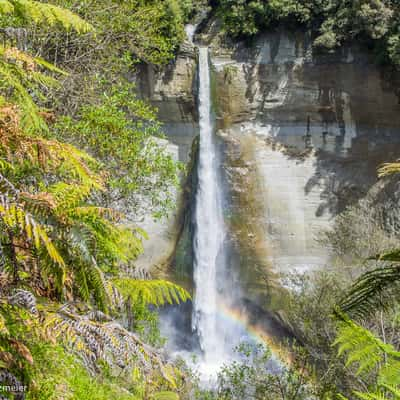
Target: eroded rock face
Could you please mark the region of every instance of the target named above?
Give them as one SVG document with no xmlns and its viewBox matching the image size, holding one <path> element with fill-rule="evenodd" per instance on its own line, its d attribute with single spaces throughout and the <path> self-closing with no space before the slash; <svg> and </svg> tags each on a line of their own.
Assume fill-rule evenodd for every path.
<svg viewBox="0 0 400 400">
<path fill-rule="evenodd" d="M 138 85 L 141 96 L 149 100 L 151 104 L 157 108 L 159 120 L 163 123 L 165 132 L 169 141 L 170 141 L 179 147 L 179 157 L 182 162 L 188 162 L 193 140 L 199 133 L 197 105 L 197 56 L 195 48 L 189 41 L 183 43 L 177 58 L 162 70 L 157 70 L 153 65 L 144 65 L 140 67 L 138 75 Z"/>
<path fill-rule="evenodd" d="M 357 48 L 342 48 L 335 54 L 320 56 L 314 55 L 307 35 L 277 32 L 260 36 L 251 46 L 241 43 L 221 46 L 227 42 L 216 36 L 210 43 L 214 68 L 214 87 L 219 133 L 225 144 L 225 167 L 231 206 L 230 211 L 231 227 L 238 253 L 250 255 L 243 260 L 249 269 L 254 267 L 254 274 L 245 274 L 244 285 L 251 288 L 249 296 L 257 297 L 262 290 L 259 283 L 275 272 L 289 272 L 324 267 L 329 261 L 329 251 L 319 240 L 322 232 L 330 227 L 335 216 L 347 206 L 364 197 L 377 180 L 376 168 L 383 162 L 396 160 L 400 153 L 400 106 L 393 78 L 389 78 Z"/>
<path fill-rule="evenodd" d="M 153 65 L 143 65 L 139 68 L 137 79 L 139 94 L 158 109 L 158 119 L 162 122 L 169 150 L 175 159 L 185 164 L 190 175 L 193 161 L 192 152 L 193 143 L 199 132 L 196 95 L 197 91 L 197 58 L 195 47 L 189 42 L 184 42 L 176 59 L 163 70 L 157 70 Z M 181 247 L 185 247 L 185 253 L 181 258 L 191 258 L 189 244 L 182 245 L 182 235 L 187 235 L 188 193 L 188 182 L 186 177 L 182 177 L 182 186 L 175 194 L 176 207 L 167 218 L 156 220 L 148 214 L 139 225 L 148 233 L 149 239 L 144 241 L 144 252 L 136 262 L 136 266 L 143 269 L 150 270 L 156 275 L 165 277 L 170 271 L 169 266 L 176 258 L 177 252 L 182 252 Z M 179 280 L 187 280 L 185 271 L 183 271 Z M 186 242 L 190 239 L 186 238 Z"/>
</svg>

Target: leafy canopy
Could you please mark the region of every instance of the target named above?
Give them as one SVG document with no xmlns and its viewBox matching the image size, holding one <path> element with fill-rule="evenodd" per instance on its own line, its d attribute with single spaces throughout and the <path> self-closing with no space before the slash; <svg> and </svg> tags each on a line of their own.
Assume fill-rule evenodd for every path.
<svg viewBox="0 0 400 400">
<path fill-rule="evenodd" d="M 142 209 L 149 209 L 159 216 L 164 215 L 172 206 L 174 191 L 178 183 L 178 173 L 181 167 L 168 152 L 162 141 L 163 136 L 160 125 L 156 118 L 154 110 L 141 100 L 136 98 L 132 85 L 120 83 L 98 98 L 97 104 L 82 106 L 76 119 L 69 117 L 63 118 L 57 125 L 58 136 L 69 142 L 73 143 L 84 148 L 102 161 L 109 175 L 107 182 L 114 194 L 114 199 L 124 198 L 128 200 L 129 208 L 137 213 Z"/>
<path fill-rule="evenodd" d="M 290 27 L 296 26 L 306 28 L 312 31 L 314 38 L 314 46 L 319 49 L 326 50 L 332 50 L 346 42 L 356 39 L 374 46 L 379 58 L 399 66 L 399 34 L 398 23 L 400 15 L 398 7 L 394 2 L 386 0 L 360 0 L 354 1 L 344 0 L 319 0 L 315 1 L 305 0 L 217 0 L 217 11 L 222 18 L 227 32 L 234 36 L 252 36 L 263 30 L 271 28 L 280 24 Z"/>
</svg>

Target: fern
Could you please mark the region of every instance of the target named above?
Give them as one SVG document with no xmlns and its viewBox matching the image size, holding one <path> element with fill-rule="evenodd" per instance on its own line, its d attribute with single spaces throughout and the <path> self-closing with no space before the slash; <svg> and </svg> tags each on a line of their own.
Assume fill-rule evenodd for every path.
<svg viewBox="0 0 400 400">
<path fill-rule="evenodd" d="M 172 369 L 157 353 L 154 349 L 142 342 L 136 334 L 128 331 L 119 324 L 100 315 L 102 322 L 98 321 L 99 314 L 95 312 L 80 314 L 73 306 L 65 305 L 55 312 L 47 312 L 44 327 L 48 337 L 52 337 L 60 341 L 80 355 L 89 370 L 96 371 L 101 360 L 114 368 L 122 368 L 126 370 L 132 370 L 139 367 L 144 376 L 158 370 L 169 385 L 175 386 L 175 377 L 171 373 Z"/>
<path fill-rule="evenodd" d="M 390 163 L 386 163 L 381 166 L 378 170 L 378 176 L 381 178 L 389 176 L 400 172 L 400 162 L 398 161 L 399 162 Z"/>
<path fill-rule="evenodd" d="M 357 375 L 364 375 L 373 371 L 377 371 L 377 387 L 384 385 L 398 389 L 400 389 L 400 352 L 397 352 L 392 345 L 384 343 L 370 332 L 349 319 L 345 314 L 338 313 L 340 320 L 338 335 L 334 345 L 338 346 L 338 355 L 346 354 L 347 358 L 346 367 L 357 363 Z"/>
<path fill-rule="evenodd" d="M 339 306 L 343 312 L 349 313 L 358 317 L 364 317 L 374 312 L 378 309 L 385 309 L 396 300 L 400 287 L 400 265 L 396 265 L 379 268 L 364 274 L 352 285 L 346 296 L 339 302 Z"/>
<path fill-rule="evenodd" d="M 123 295 L 125 299 L 131 298 L 133 302 L 142 302 L 153 305 L 158 306 L 169 304 L 184 302 L 190 299 L 190 294 L 185 290 L 179 286 L 167 281 L 161 280 L 138 280 L 127 278 L 120 278 L 112 280 L 113 283 Z"/>
<path fill-rule="evenodd" d="M 34 316 L 38 316 L 38 312 L 36 299 L 34 295 L 30 292 L 26 290 L 18 289 L 14 291 L 14 293 L 7 299 L 10 304 L 18 306 L 26 309 Z"/>
<path fill-rule="evenodd" d="M 46 249 L 48 254 L 53 261 L 61 267 L 65 267 L 65 262 L 49 238 L 44 228 L 38 223 L 35 220 L 31 214 L 25 211 L 21 205 L 11 200 L 3 194 L 0 198 L 0 219 L 9 231 L 16 232 L 24 236 L 28 243 L 33 243 L 35 248 L 40 249 L 43 245 Z"/>
<path fill-rule="evenodd" d="M 355 393 L 357 397 L 361 399 L 362 400 L 388 400 L 393 398 L 385 395 L 385 393 L 380 391 L 375 393 L 364 393 L 358 392 L 356 391 Z"/>
<path fill-rule="evenodd" d="M 20 50 L 15 48 L 0 46 L 0 90 L 6 97 L 19 105 L 23 111 L 22 124 L 24 130 L 31 133 L 48 132 L 48 127 L 34 98 L 40 100 L 44 100 L 43 92 L 50 88 L 58 85 L 57 80 L 37 70 L 39 66 L 52 72 L 65 75 L 65 72 L 40 58 L 35 58 Z M 73 29 L 79 33 L 85 33 L 93 30 L 92 26 L 71 11 L 50 4 L 29 0 L 0 0 L 0 9 L 1 13 L 12 13 L 28 22 L 45 24 L 50 26 L 59 25 L 67 30 Z"/>
<path fill-rule="evenodd" d="M 0 0 L 0 12 L 5 14 L 10 13 L 12 13 L 14 10 L 13 4 L 10 1 L 6 0 Z"/>
<path fill-rule="evenodd" d="M 391 385 L 387 384 L 381 384 L 382 388 L 386 389 L 390 394 L 392 394 L 395 399 L 400 399 L 400 388 L 397 387 L 397 388 Z"/>
<path fill-rule="evenodd" d="M 91 25 L 69 10 L 55 6 L 51 4 L 30 0 L 2 0 L 0 3 L 0 10 L 4 13 L 13 13 L 22 18 L 26 21 L 53 26 L 58 24 L 67 30 L 73 29 L 79 33 L 85 33 L 95 30 Z"/>
<path fill-rule="evenodd" d="M 40 91 L 40 87 L 43 82 L 41 74 L 35 74 L 28 72 L 22 67 L 18 63 L 14 63 L 4 57 L 4 48 L 0 48 L 0 74 L 1 82 L 0 89 L 2 93 L 12 93 L 6 97 L 19 105 L 23 112 L 22 121 L 22 125 L 26 131 L 31 133 L 36 132 L 47 132 L 49 128 L 40 114 L 40 110 L 32 98 L 31 93 L 41 96 Z M 56 85 L 56 81 L 49 78 L 45 81 L 48 84 Z"/>
<path fill-rule="evenodd" d="M 396 400 L 400 399 L 400 389 L 390 385 L 383 384 L 373 393 L 367 393 L 357 392 L 359 391 L 354 392 L 356 396 L 362 400 Z"/>
<path fill-rule="evenodd" d="M 102 178 L 92 170 L 97 166 L 96 161 L 86 153 L 78 149 L 71 145 L 62 143 L 55 140 L 49 140 L 36 137 L 31 137 L 23 134 L 20 128 L 20 115 L 19 108 L 13 105 L 5 104 L 0 109 L 0 152 L 11 165 L 22 165 L 28 161 L 34 166 L 36 166 L 44 171 L 50 170 L 54 173 L 72 178 L 81 183 L 80 190 L 85 189 L 82 197 L 87 195 L 91 189 L 102 189 L 103 185 Z M 67 190 L 71 191 L 74 186 L 70 185 Z"/>
</svg>

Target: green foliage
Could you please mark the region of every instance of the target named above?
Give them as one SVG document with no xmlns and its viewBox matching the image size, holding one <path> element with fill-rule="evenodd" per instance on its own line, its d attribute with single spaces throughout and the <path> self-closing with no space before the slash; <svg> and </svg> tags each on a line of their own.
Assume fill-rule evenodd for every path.
<svg viewBox="0 0 400 400">
<path fill-rule="evenodd" d="M 112 19 L 108 10 L 110 2 L 106 0 L 101 0 L 94 3 L 90 1 L 78 1 L 74 0 L 64 1 L 56 0 L 52 2 L 77 12 L 95 27 L 97 34 L 97 39 L 102 45 L 106 45 L 111 53 L 107 57 L 115 56 L 115 60 L 123 54 L 133 54 L 135 58 L 148 63 L 159 64 L 166 64 L 171 60 L 185 35 L 184 30 L 184 24 L 191 13 L 194 6 L 190 0 L 181 1 L 173 0 L 132 0 L 112 3 Z"/>
<path fill-rule="evenodd" d="M 181 166 L 176 163 L 157 137 L 162 137 L 162 132 L 155 116 L 154 110 L 142 101 L 136 98 L 131 85 L 121 84 L 112 87 L 109 93 L 104 94 L 98 98 L 98 104 L 81 107 L 77 120 L 68 117 L 64 118 L 57 126 L 58 136 L 85 148 L 92 154 L 102 160 L 109 174 L 108 184 L 117 199 L 122 198 L 129 199 L 129 209 L 138 211 L 145 204 L 158 216 L 164 215 L 172 205 L 174 188 L 178 185 L 177 174 Z"/>
<path fill-rule="evenodd" d="M 317 394 L 313 390 L 312 385 L 309 385 L 305 372 L 306 363 L 304 354 L 300 355 L 297 359 L 293 360 L 293 364 L 289 366 L 282 366 L 279 373 L 268 372 L 271 365 L 271 351 L 261 344 L 254 348 L 254 345 L 243 344 L 238 347 L 237 351 L 242 356 L 242 361 L 234 362 L 230 365 L 223 367 L 218 376 L 218 386 L 216 398 L 220 400 L 261 399 L 265 400 L 286 399 L 298 400 L 311 398 Z"/>
<path fill-rule="evenodd" d="M 36 103 L 45 101 L 45 93 L 52 87 L 57 86 L 57 81 L 52 77 L 42 73 L 38 68 L 43 68 L 59 74 L 66 74 L 39 57 L 35 58 L 13 47 L 15 40 L 20 47 L 25 48 L 27 43 L 20 43 L 17 33 L 12 32 L 3 38 L 3 44 L 0 48 L 0 76 L 1 80 L 0 91 L 7 99 L 18 104 L 23 111 L 22 124 L 24 130 L 30 133 L 47 132 L 47 126 L 40 108 Z M 45 24 L 50 27 L 59 26 L 63 29 L 69 30 L 73 29 L 79 34 L 93 30 L 92 26 L 70 11 L 50 4 L 28 0 L 3 0 L 0 5 L 2 13 L 0 20 L 1 25 L 5 25 L 6 31 L 11 28 L 7 24 L 12 21 L 3 14 L 11 14 L 16 24 L 27 23 Z M 10 45 L 4 44 L 10 41 Z M 14 33 L 17 37 L 13 38 Z"/>
<path fill-rule="evenodd" d="M 374 336 L 371 332 L 355 323 L 342 314 L 338 314 L 341 321 L 339 327 L 338 336 L 334 344 L 338 346 L 339 355 L 346 354 L 347 359 L 346 366 L 357 364 L 357 375 L 364 376 L 374 372 L 376 375 L 375 387 L 371 388 L 369 393 L 356 392 L 357 396 L 362 399 L 373 398 L 391 398 L 391 395 L 395 395 L 394 398 L 397 398 L 396 394 L 400 389 L 400 352 L 397 352 L 392 345 L 383 342 Z"/>
<path fill-rule="evenodd" d="M 92 26 L 82 19 L 76 14 L 71 12 L 67 9 L 58 7 L 51 4 L 30 0 L 1 0 L 0 5 L 0 10 L 4 13 L 12 13 L 20 17 L 25 21 L 40 24 L 45 24 L 52 26 L 59 24 L 64 29 L 68 30 L 73 29 L 79 33 L 85 33 L 93 30 Z"/>
<path fill-rule="evenodd" d="M 303 275 L 293 274 L 287 276 L 284 281 L 286 286 L 294 289 L 287 293 L 282 301 L 287 320 L 296 339 L 307 356 L 309 374 L 314 377 L 314 389 L 318 393 L 317 398 L 336 398 L 332 396 L 342 389 L 346 394 L 349 387 L 359 389 L 352 373 L 345 368 L 343 360 L 337 356 L 337 350 L 331 346 L 336 337 L 336 322 L 329 312 L 334 308 L 338 297 L 342 296 L 344 289 L 349 277 L 341 267 L 327 271 L 317 271 Z"/>
<path fill-rule="evenodd" d="M 122 214 L 104 205 L 112 190 L 122 200 L 130 194 L 145 203 L 146 196 L 156 212 L 168 206 L 170 189 L 177 181 L 177 165 L 158 143 L 154 136 L 162 136 L 154 112 L 143 102 L 135 98 L 129 85 L 117 85 L 123 79 L 119 75 L 109 84 L 93 79 L 104 94 L 93 103 L 82 102 L 76 119 L 67 118 L 54 129 L 53 124 L 57 118 L 45 105 L 54 107 L 49 95 L 62 87 L 56 77 L 71 78 L 63 70 L 39 57 L 34 57 L 12 46 L 27 47 L 10 35 L 0 49 L 0 286 L 0 367 L 3 377 L 30 385 L 29 399 L 139 399 L 157 392 L 177 389 L 179 372 L 141 339 L 150 333 L 152 342 L 160 343 L 156 319 L 148 306 L 189 300 L 188 293 L 172 283 L 161 281 L 139 281 L 127 278 L 129 296 L 126 300 L 111 281 L 120 276 L 120 269 L 130 267 L 142 250 L 142 238 L 147 235 L 140 229 L 126 226 Z M 93 27 L 75 14 L 52 4 L 26 0 L 0 0 L 0 25 L 12 33 L 25 33 L 19 25 L 24 24 L 36 32 L 48 30 L 76 38 L 85 33 L 83 41 L 99 44 L 102 39 L 90 33 Z M 160 57 L 160 63 L 171 57 L 183 32 L 183 20 L 191 7 L 187 1 L 184 9 L 173 0 L 163 3 L 137 2 L 122 2 L 121 8 L 130 6 L 140 24 L 159 18 L 159 24 L 149 31 L 132 27 L 130 33 L 135 35 L 151 57 Z M 127 299 L 135 321 L 127 329 L 112 318 L 124 319 L 128 312 Z M 141 33 L 148 34 L 150 43 L 142 42 Z M 82 149 L 61 141 L 65 137 Z M 125 23 L 130 23 L 128 14 L 121 14 Z M 67 301 L 62 307 L 54 301 Z M 94 157 L 99 157 L 108 170 Z M 172 31 L 173 38 L 166 37 Z M 41 297 L 38 305 L 36 295 Z"/>
<path fill-rule="evenodd" d="M 344 43 L 356 38 L 374 46 L 378 53 L 383 53 L 384 57 L 398 66 L 398 28 L 399 10 L 395 3 L 385 0 L 359 0 L 355 1 L 329 0 L 310 1 L 306 0 L 273 0 L 269 1 L 257 0 L 218 0 L 217 5 L 218 11 L 224 22 L 225 28 L 232 36 L 252 36 L 263 30 L 268 29 L 279 24 L 302 27 L 311 30 L 315 39 L 314 44 L 315 48 L 322 50 L 332 50 Z"/>
<path fill-rule="evenodd" d="M 357 317 L 364 317 L 369 315 L 380 309 L 385 309 L 396 302 L 398 297 L 400 286 L 400 266 L 394 265 L 375 269 L 364 274 L 353 284 L 347 294 L 339 303 L 339 307 L 345 312 Z"/>
<path fill-rule="evenodd" d="M 37 385 L 30 389 L 26 398 L 34 400 L 47 400 L 59 398 L 65 398 L 73 400 L 89 399 L 102 400 L 107 400 L 117 398 L 123 400 L 138 400 L 142 398 L 134 394 L 120 386 L 126 382 L 118 382 L 118 379 L 99 376 L 94 378 L 75 357 L 67 352 L 64 348 L 60 346 L 37 342 L 32 348 L 32 353 L 35 360 L 35 365 L 31 373 L 33 378 Z"/>
<path fill-rule="evenodd" d="M 0 46 L 0 74 L 1 80 L 0 89 L 0 93 L 4 94 L 7 99 L 16 103 L 20 106 L 23 111 L 22 120 L 22 126 L 28 133 L 44 131 L 47 132 L 47 125 L 40 113 L 40 109 L 32 98 L 32 95 L 39 99 L 43 100 L 43 93 L 48 87 L 57 85 L 57 81 L 51 77 L 44 74 L 36 69 L 39 64 L 38 59 L 31 57 L 15 48 L 3 47 Z"/>
<path fill-rule="evenodd" d="M 113 279 L 114 286 L 115 285 L 126 299 L 131 298 L 134 304 L 137 303 L 143 302 L 147 305 L 161 306 L 167 304 L 178 304 L 182 301 L 185 302 L 190 299 L 190 294 L 185 290 L 179 286 L 167 281 L 161 280 L 140 280 L 125 278 Z"/>
<path fill-rule="evenodd" d="M 87 398 L 102 400 L 117 398 L 128 400 L 137 400 L 141 398 L 135 395 L 135 389 L 126 377 L 120 378 L 107 375 L 102 371 L 95 376 L 88 371 L 77 355 L 72 353 L 53 341 L 46 335 L 39 321 L 27 312 L 22 309 L 8 305 L 1 302 L 1 315 L 5 315 L 3 328 L 0 334 L 0 361 L 2 368 L 6 367 L 9 372 L 2 384 L 12 383 L 7 380 L 13 377 L 22 385 L 28 385 L 27 399 L 41 400 L 62 398 L 79 400 Z M 49 332 L 50 336 L 54 336 L 54 332 Z"/>
<path fill-rule="evenodd" d="M 155 400 L 179 400 L 179 396 L 175 393 L 171 392 L 167 392 L 165 390 L 164 392 L 160 392 L 155 394 L 153 398 Z"/>
</svg>

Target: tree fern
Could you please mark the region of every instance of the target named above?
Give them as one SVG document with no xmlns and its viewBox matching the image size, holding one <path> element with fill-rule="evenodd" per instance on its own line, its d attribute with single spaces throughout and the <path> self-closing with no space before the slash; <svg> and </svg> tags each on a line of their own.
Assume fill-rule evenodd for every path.
<svg viewBox="0 0 400 400">
<path fill-rule="evenodd" d="M 338 335 L 334 345 L 338 345 L 338 351 L 339 355 L 346 354 L 347 358 L 346 367 L 355 364 L 358 366 L 357 375 L 364 375 L 374 371 L 377 373 L 377 387 L 384 385 L 400 389 L 400 352 L 397 352 L 391 344 L 384 343 L 379 339 L 374 336 L 371 332 L 352 321 L 343 314 L 339 313 L 338 315 L 340 319 Z"/>
<path fill-rule="evenodd" d="M 95 160 L 86 153 L 78 149 L 71 145 L 52 140 L 28 136 L 21 131 L 20 124 L 20 111 L 18 107 L 8 104 L 3 104 L 0 108 L 0 152 L 6 161 L 12 165 L 22 165 L 28 161 L 34 166 L 39 168 L 46 172 L 50 170 L 62 177 L 66 175 L 69 179 L 74 178 L 76 183 L 81 182 L 80 190 L 85 189 L 83 196 L 87 196 L 88 192 L 93 188 L 98 189 L 102 189 L 102 179 L 98 174 L 93 171 L 98 165 Z M 72 190 L 72 185 L 69 185 L 68 190 Z"/>
<path fill-rule="evenodd" d="M 369 315 L 379 309 L 384 309 L 396 301 L 400 287 L 400 265 L 393 265 L 379 268 L 363 274 L 351 287 L 345 297 L 339 303 L 340 308 L 345 312 L 358 317 L 363 317 Z"/>
<path fill-rule="evenodd" d="M 162 280 L 138 280 L 127 278 L 119 278 L 112 281 L 113 283 L 127 300 L 128 296 L 132 299 L 133 303 L 138 302 L 143 302 L 146 304 L 151 304 L 157 306 L 161 306 L 166 304 L 170 304 L 184 302 L 190 299 L 190 294 L 181 287 L 170 282 Z"/>
<path fill-rule="evenodd" d="M 4 57 L 4 53 L 0 47 L 0 74 L 1 82 L 0 89 L 1 93 L 5 94 L 9 101 L 13 101 L 19 105 L 23 111 L 22 122 L 23 127 L 29 132 L 43 132 L 48 130 L 47 125 L 40 114 L 40 109 L 34 101 L 31 95 L 31 91 L 40 95 L 39 86 L 40 88 L 40 82 L 38 79 L 40 75 L 27 72 L 24 68 L 8 59 Z M 52 81 L 52 84 L 56 85 L 56 81 Z M 50 78 L 48 78 L 47 83 L 50 83 Z M 31 81 L 31 78 L 36 80 Z"/>
<path fill-rule="evenodd" d="M 119 324 L 106 318 L 99 318 L 104 322 L 99 322 L 98 313 L 91 312 L 81 315 L 73 306 L 65 305 L 55 312 L 46 313 L 44 327 L 49 337 L 53 337 L 62 342 L 81 356 L 87 368 L 93 371 L 97 370 L 99 361 L 103 361 L 115 368 L 122 368 L 126 370 L 132 370 L 139 367 L 144 376 L 158 371 L 169 385 L 175 386 L 175 378 L 169 365 L 158 355 L 156 351 L 146 344 L 134 333 L 128 331 Z"/>
<path fill-rule="evenodd" d="M 26 212 L 20 204 L 14 202 L 4 195 L 0 196 L 0 218 L 7 230 L 23 235 L 29 243 L 32 243 L 38 250 L 43 246 L 45 247 L 51 259 L 56 263 L 63 267 L 65 266 L 65 263 L 58 251 L 49 238 L 44 228 L 39 224 L 35 220 L 30 213 Z"/>
<path fill-rule="evenodd" d="M 23 128 L 30 133 L 47 132 L 47 125 L 41 113 L 36 101 L 44 100 L 43 91 L 58 84 L 57 80 L 39 71 L 39 66 L 55 73 L 66 74 L 61 70 L 42 59 L 32 57 L 19 49 L 0 45 L 0 91 L 10 100 L 15 102 L 23 109 L 22 122 Z M 80 33 L 92 31 L 93 27 L 78 16 L 68 10 L 46 3 L 29 0 L 0 0 L 0 12 L 5 13 L 13 13 L 28 22 L 36 23 L 44 23 L 51 26 L 59 25 L 68 30 L 73 29 Z"/>
<path fill-rule="evenodd" d="M 4 13 L 13 13 L 23 18 L 27 22 L 33 22 L 53 26 L 57 24 L 61 25 L 64 29 L 69 30 L 73 29 L 79 33 L 85 33 L 93 30 L 93 27 L 88 23 L 72 12 L 66 9 L 55 6 L 51 4 L 30 0 L 0 0 L 0 10 Z"/>
</svg>

